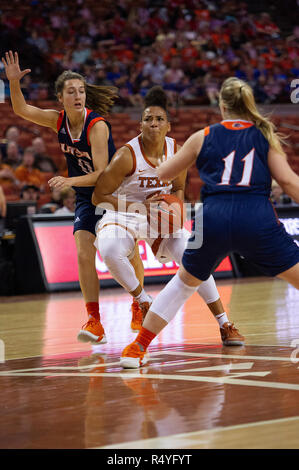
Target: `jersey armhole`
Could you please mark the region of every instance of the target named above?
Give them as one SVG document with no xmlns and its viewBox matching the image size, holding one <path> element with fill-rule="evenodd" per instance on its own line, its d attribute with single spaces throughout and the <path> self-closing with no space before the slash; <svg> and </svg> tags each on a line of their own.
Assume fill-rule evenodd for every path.
<svg viewBox="0 0 299 470">
<path fill-rule="evenodd" d="M 59 112 L 59 115 L 57 121 L 57 132 L 59 132 L 61 127 L 64 116 L 64 110 L 63 110 Z"/>
<path fill-rule="evenodd" d="M 176 139 L 172 139 L 174 140 L 174 154 L 177 153 L 177 143 Z"/>
<path fill-rule="evenodd" d="M 88 125 L 86 132 L 87 142 L 90 147 L 90 143 L 89 136 L 91 128 L 93 127 L 96 122 L 100 121 L 104 121 L 106 120 L 102 117 L 99 117 L 92 119 Z M 108 129 L 109 131 L 109 128 Z"/>
<path fill-rule="evenodd" d="M 125 176 L 127 177 L 132 176 L 136 170 L 136 157 L 135 152 L 133 148 L 130 144 L 125 144 L 124 146 L 128 148 L 129 148 L 130 151 L 132 156 L 133 162 L 133 167 L 130 173 Z"/>
</svg>

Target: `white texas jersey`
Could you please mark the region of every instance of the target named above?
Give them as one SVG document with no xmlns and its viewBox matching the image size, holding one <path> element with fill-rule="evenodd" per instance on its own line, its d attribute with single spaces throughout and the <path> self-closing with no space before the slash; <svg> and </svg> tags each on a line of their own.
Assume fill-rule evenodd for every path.
<svg viewBox="0 0 299 470">
<path fill-rule="evenodd" d="M 117 190 L 113 194 L 113 196 L 121 198 L 125 197 L 127 201 L 131 201 L 142 202 L 152 195 L 156 193 L 171 194 L 172 184 L 171 182 L 162 182 L 158 179 L 156 167 L 149 161 L 144 152 L 141 139 L 141 134 L 125 144 L 130 150 L 133 158 L 133 169 L 130 175 L 127 176 Z M 165 143 L 163 161 L 173 157 L 177 150 L 177 145 L 175 139 L 169 137 L 165 137 Z"/>
</svg>

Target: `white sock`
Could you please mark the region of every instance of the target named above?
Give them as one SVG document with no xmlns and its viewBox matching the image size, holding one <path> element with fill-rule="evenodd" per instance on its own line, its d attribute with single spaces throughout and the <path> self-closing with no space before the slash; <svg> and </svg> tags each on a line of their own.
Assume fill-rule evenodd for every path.
<svg viewBox="0 0 299 470">
<path fill-rule="evenodd" d="M 141 293 L 137 296 L 133 297 L 140 303 L 147 302 L 151 303 L 152 302 L 152 298 L 146 293 L 144 289 L 142 289 Z"/>
<path fill-rule="evenodd" d="M 228 318 L 226 314 L 226 312 L 224 312 L 220 314 L 215 316 L 216 320 L 217 320 L 220 327 L 220 328 L 226 323 L 230 323 Z"/>
</svg>

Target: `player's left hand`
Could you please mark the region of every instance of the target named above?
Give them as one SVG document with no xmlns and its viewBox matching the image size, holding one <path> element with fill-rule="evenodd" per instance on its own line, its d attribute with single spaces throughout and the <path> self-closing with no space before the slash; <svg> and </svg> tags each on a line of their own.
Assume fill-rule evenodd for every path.
<svg viewBox="0 0 299 470">
<path fill-rule="evenodd" d="M 72 186 L 71 179 L 72 178 L 67 178 L 60 176 L 55 176 L 48 181 L 49 186 L 52 188 L 56 188 L 60 190 L 65 189 L 63 188 L 68 187 Z"/>
</svg>

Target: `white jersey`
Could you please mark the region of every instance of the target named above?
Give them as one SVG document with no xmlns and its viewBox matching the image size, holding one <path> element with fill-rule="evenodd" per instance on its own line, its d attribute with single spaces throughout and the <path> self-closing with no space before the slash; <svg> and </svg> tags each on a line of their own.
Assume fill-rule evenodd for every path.
<svg viewBox="0 0 299 470">
<path fill-rule="evenodd" d="M 157 193 L 170 194 L 172 189 L 172 182 L 161 182 L 157 175 L 157 169 L 149 160 L 145 154 L 144 151 L 141 140 L 141 134 L 131 140 L 125 145 L 130 149 L 133 160 L 133 169 L 130 175 L 126 177 L 120 186 L 113 194 L 114 197 L 124 198 L 128 201 L 134 201 L 141 202 L 145 200 L 149 197 Z M 164 155 L 163 155 L 162 160 L 164 161 L 172 157 L 177 152 L 177 147 L 175 139 L 169 137 L 165 137 Z"/>
<path fill-rule="evenodd" d="M 153 242 L 160 234 L 151 229 L 149 237 L 149 227 L 145 207 L 141 203 L 151 196 L 159 193 L 170 194 L 172 189 L 172 182 L 166 182 L 164 183 L 159 180 L 156 167 L 151 163 L 145 154 L 143 148 L 141 141 L 141 134 L 130 141 L 126 145 L 130 149 L 133 160 L 133 168 L 131 174 L 127 176 L 119 187 L 112 195 L 117 198 L 131 202 L 139 203 L 139 207 L 134 207 L 137 212 L 129 212 L 107 210 L 98 223 L 96 229 L 97 233 L 107 225 L 115 225 L 123 227 L 132 235 L 135 240 L 142 239 L 147 241 L 151 246 Z M 175 139 L 169 137 L 165 137 L 165 143 L 163 161 L 173 157 L 177 150 L 177 145 Z"/>
</svg>

